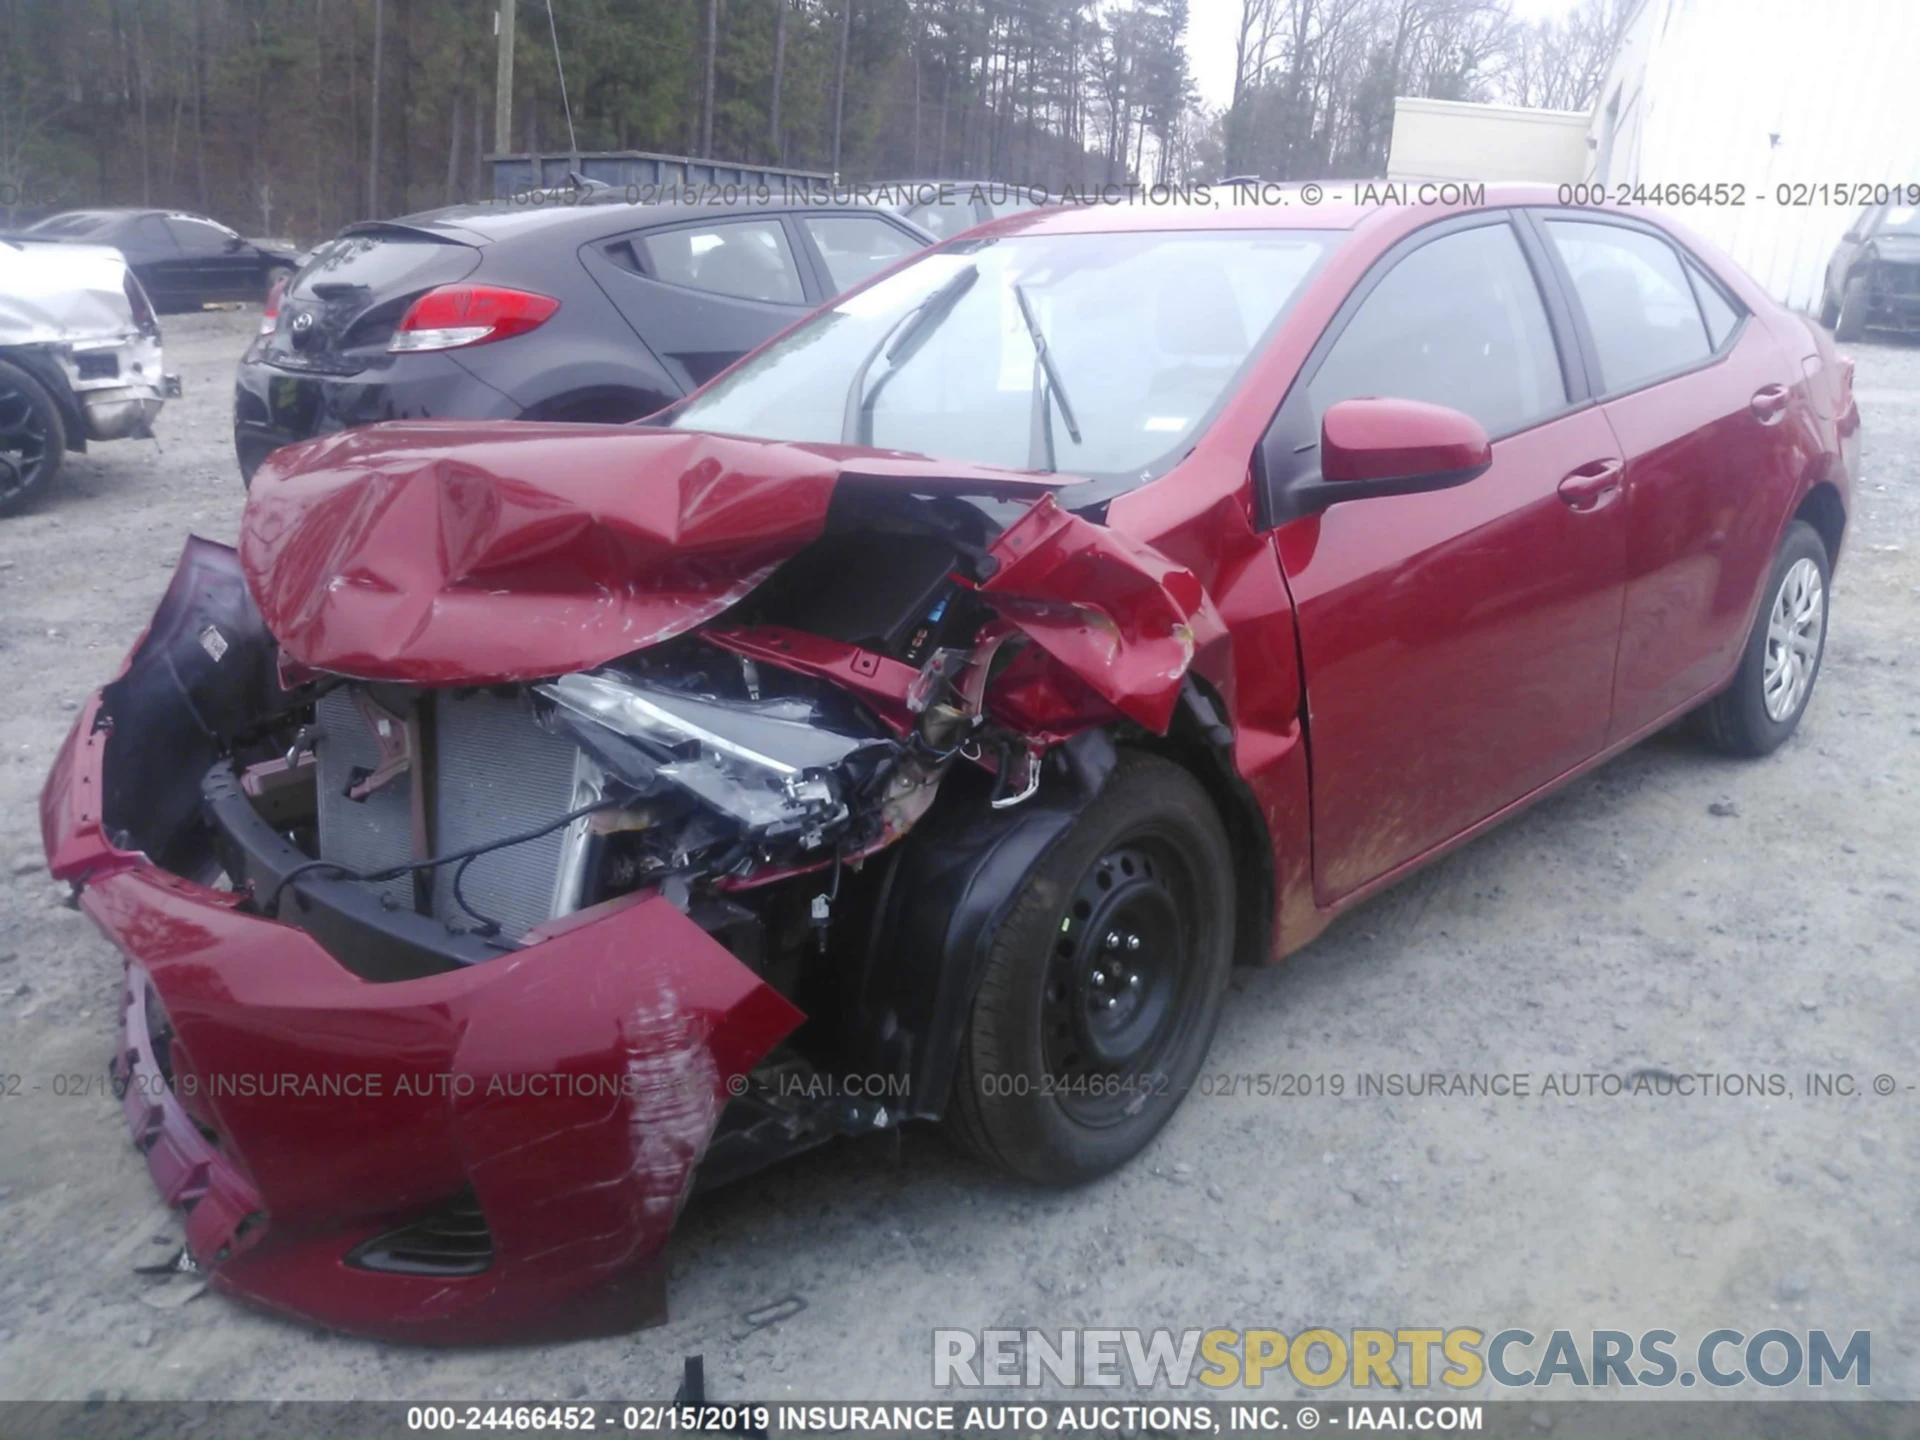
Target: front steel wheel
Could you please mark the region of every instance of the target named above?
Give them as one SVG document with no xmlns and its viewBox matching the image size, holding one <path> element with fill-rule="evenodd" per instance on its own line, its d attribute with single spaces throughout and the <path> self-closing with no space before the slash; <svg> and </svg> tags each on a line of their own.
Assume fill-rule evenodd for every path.
<svg viewBox="0 0 1920 1440">
<path fill-rule="evenodd" d="M 1043 1184 L 1070 1185 L 1107 1173 L 1136 1155 L 1169 1119 L 1198 1073 L 1216 1025 L 1234 945 L 1233 859 L 1223 825 L 1203 787 L 1186 770 L 1163 758 L 1126 751 L 1109 780 L 1071 829 L 1026 876 L 1010 911 L 998 927 L 970 1014 L 947 1116 L 950 1130 L 977 1158 Z"/>
</svg>

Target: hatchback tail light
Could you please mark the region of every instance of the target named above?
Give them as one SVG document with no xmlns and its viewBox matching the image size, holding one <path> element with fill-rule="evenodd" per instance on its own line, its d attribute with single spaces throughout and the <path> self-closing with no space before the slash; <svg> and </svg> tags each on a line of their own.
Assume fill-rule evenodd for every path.
<svg viewBox="0 0 1920 1440">
<path fill-rule="evenodd" d="M 544 295 L 500 287 L 479 285 L 446 285 L 427 292 L 409 307 L 388 344 L 389 352 L 436 351 L 489 343 L 522 334 L 537 328 L 558 311 L 561 302 Z"/>
<path fill-rule="evenodd" d="M 264 300 L 259 330 L 260 335 L 271 335 L 277 327 L 279 308 L 289 282 L 289 275 L 283 270 L 270 283 Z"/>
</svg>

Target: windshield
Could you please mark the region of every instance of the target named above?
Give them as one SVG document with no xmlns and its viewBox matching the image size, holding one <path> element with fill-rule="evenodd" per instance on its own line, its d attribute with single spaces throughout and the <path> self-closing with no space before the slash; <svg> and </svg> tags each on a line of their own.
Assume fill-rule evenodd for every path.
<svg viewBox="0 0 1920 1440">
<path fill-rule="evenodd" d="M 1894 233 L 1920 235 L 1920 207 L 1908 206 L 1894 206 L 1887 211 L 1877 228 L 1877 233 Z"/>
<path fill-rule="evenodd" d="M 682 405 L 669 421 L 675 427 L 791 441 L 854 443 L 1014 468 L 1056 469 L 1097 478 L 1147 479 L 1182 456 L 1337 236 L 1303 230 L 1025 235 L 967 240 L 930 254 L 815 316 Z"/>
</svg>

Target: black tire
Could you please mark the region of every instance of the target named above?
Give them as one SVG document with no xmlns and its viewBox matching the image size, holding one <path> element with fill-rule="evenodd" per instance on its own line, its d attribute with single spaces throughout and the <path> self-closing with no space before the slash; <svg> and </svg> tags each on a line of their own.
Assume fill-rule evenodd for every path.
<svg viewBox="0 0 1920 1440">
<path fill-rule="evenodd" d="M 0 359 L 0 517 L 16 514 L 33 504 L 51 486 L 60 471 L 66 448 L 65 427 L 58 406 L 39 380 L 24 369 Z"/>
<path fill-rule="evenodd" d="M 1836 339 L 1845 342 L 1855 342 L 1863 337 L 1866 329 L 1868 308 L 1866 293 L 1866 281 L 1864 276 L 1857 276 L 1846 282 L 1833 328 Z"/>
<path fill-rule="evenodd" d="M 1792 522 L 1768 577 L 1754 625 L 1732 684 L 1697 712 L 1700 730 L 1712 746 L 1733 756 L 1756 757 L 1771 753 L 1794 732 L 1810 701 L 1824 654 L 1830 590 L 1830 560 L 1820 535 L 1805 521 Z M 1767 694 L 1768 652 L 1777 648 L 1770 634 L 1789 576 L 1802 561 L 1811 563 L 1819 578 L 1818 627 L 1804 681 L 1790 707 L 1777 716 L 1769 712 Z"/>
<path fill-rule="evenodd" d="M 1125 751 L 1115 772 L 1075 825 L 1032 870 L 994 939 L 964 1037 L 947 1119 L 950 1134 L 982 1161 L 1044 1185 L 1072 1185 L 1106 1174 L 1138 1154 L 1169 1119 L 1198 1074 L 1215 1030 L 1233 953 L 1234 881 L 1229 839 L 1206 792 L 1185 769 L 1158 757 Z"/>
<path fill-rule="evenodd" d="M 1820 323 L 1830 331 L 1834 330 L 1838 322 L 1840 314 L 1840 304 L 1833 296 L 1830 287 L 1823 282 L 1822 296 L 1818 316 Z"/>
</svg>

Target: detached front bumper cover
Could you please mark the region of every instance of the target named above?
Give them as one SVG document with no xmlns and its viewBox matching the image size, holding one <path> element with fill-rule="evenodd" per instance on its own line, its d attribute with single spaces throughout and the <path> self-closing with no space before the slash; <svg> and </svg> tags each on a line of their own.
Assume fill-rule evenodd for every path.
<svg viewBox="0 0 1920 1440">
<path fill-rule="evenodd" d="M 185 880 L 111 837 L 102 813 L 113 732 L 139 726 L 165 737 L 199 723 L 186 713 L 107 715 L 96 694 L 63 745 L 40 801 L 43 839 L 55 875 L 80 884 L 80 905 L 128 958 L 123 1037 L 115 1061 L 130 1132 L 165 1200 L 184 1211 L 189 1251 L 217 1289 L 320 1325 L 391 1339 L 467 1343 L 611 1333 L 664 1318 L 661 1251 L 732 1088 L 803 1017 L 664 898 L 638 893 L 553 923 L 544 939 L 489 962 L 410 980 L 375 984 L 350 973 L 304 930 L 243 911 L 239 897 Z M 381 1236 L 433 1224 L 450 1210 L 462 1211 L 485 1264 L 373 1269 Z M 131 656 L 196 627 L 195 603 L 213 604 L 232 553 L 199 543 L 191 547 L 153 629 Z M 192 710 L 184 689 L 169 702 L 143 693 L 147 707 Z"/>
</svg>

